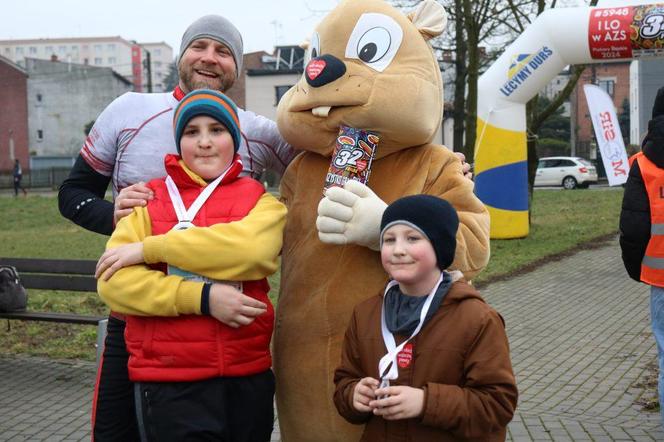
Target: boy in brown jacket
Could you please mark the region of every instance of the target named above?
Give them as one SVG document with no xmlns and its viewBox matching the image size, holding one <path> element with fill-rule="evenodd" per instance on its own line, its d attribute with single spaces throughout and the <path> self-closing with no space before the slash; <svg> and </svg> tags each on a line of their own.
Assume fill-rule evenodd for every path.
<svg viewBox="0 0 664 442">
<path fill-rule="evenodd" d="M 355 309 L 344 339 L 341 365 L 336 369 L 334 401 L 339 413 L 351 423 L 366 424 L 362 440 L 450 441 L 454 440 L 505 441 L 507 425 L 513 417 L 518 395 L 509 354 L 509 347 L 502 317 L 486 303 L 474 288 L 445 270 L 453 260 L 459 223 L 457 213 L 447 201 L 428 195 L 416 195 L 398 199 L 385 210 L 381 224 L 381 258 L 383 266 L 392 279 L 383 293 L 359 304 Z"/>
</svg>

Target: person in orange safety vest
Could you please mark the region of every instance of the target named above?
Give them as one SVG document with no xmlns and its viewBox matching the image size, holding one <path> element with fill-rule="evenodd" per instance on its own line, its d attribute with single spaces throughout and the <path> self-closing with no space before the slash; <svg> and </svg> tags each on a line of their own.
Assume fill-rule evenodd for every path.
<svg viewBox="0 0 664 442">
<path fill-rule="evenodd" d="M 630 171 L 625 187 L 620 218 L 620 245 L 624 264 L 630 278 L 651 285 L 650 307 L 651 311 L 651 323 L 658 350 L 659 373 L 658 388 L 660 404 L 664 404 L 664 86 L 657 93 L 647 134 L 642 144 L 642 151 L 630 158 Z M 661 418 L 664 426 L 664 407 L 660 407 Z"/>
</svg>

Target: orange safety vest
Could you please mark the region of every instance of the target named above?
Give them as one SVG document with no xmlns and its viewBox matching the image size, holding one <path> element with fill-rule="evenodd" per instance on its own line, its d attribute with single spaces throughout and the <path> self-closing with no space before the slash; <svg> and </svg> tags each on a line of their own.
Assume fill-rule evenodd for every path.
<svg viewBox="0 0 664 442">
<path fill-rule="evenodd" d="M 664 287 L 664 169 L 660 168 L 652 162 L 641 152 L 634 156 L 639 165 L 641 175 L 645 185 L 649 200 L 651 220 L 651 234 L 641 266 L 641 273 L 640 277 L 643 282 L 660 287 Z"/>
</svg>

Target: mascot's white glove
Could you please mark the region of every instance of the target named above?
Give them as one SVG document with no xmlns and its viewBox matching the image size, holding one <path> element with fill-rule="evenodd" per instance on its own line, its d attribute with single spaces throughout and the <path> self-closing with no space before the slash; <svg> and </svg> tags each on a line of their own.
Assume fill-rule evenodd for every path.
<svg viewBox="0 0 664 442">
<path fill-rule="evenodd" d="M 380 224 L 383 213 L 387 206 L 370 188 L 355 180 L 349 180 L 343 188 L 333 187 L 327 190 L 325 196 L 318 205 L 318 215 L 316 223 L 319 239 L 324 243 L 341 245 L 348 244 L 357 244 L 376 250 L 380 250 Z"/>
</svg>

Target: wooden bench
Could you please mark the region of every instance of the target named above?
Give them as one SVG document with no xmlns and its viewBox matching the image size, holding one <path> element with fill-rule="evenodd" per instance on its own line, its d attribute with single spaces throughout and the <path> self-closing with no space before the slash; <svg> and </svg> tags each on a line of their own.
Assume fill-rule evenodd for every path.
<svg viewBox="0 0 664 442">
<path fill-rule="evenodd" d="M 97 282 L 94 276 L 96 261 L 88 260 L 33 259 L 29 258 L 8 258 L 0 257 L 0 265 L 7 265 L 14 266 L 18 271 L 22 284 L 28 291 L 28 297 L 30 289 L 41 290 L 58 290 L 82 292 L 96 292 Z M 15 320 L 24 320 L 97 325 L 97 360 L 99 361 L 101 351 L 106 332 L 107 318 L 102 316 L 94 316 L 69 313 L 47 312 L 34 312 L 29 310 L 24 312 L 0 312 L 0 318 Z"/>
</svg>

